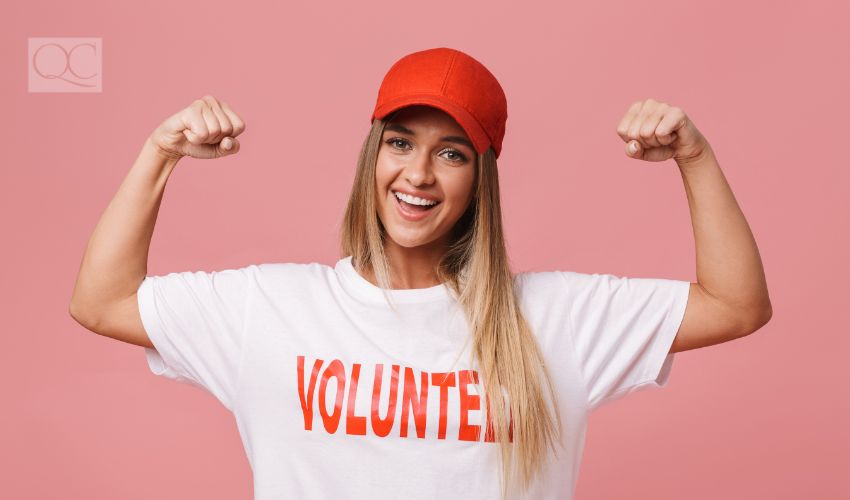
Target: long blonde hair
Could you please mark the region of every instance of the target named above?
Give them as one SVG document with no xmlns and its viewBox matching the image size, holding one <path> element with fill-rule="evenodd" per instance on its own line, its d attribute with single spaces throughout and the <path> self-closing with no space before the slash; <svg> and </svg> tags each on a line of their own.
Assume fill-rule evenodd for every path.
<svg viewBox="0 0 850 500">
<path fill-rule="evenodd" d="M 520 309 L 503 237 L 497 165 L 493 149 L 489 148 L 485 153 L 477 155 L 475 192 L 468 208 L 452 229 L 452 242 L 435 271 L 439 280 L 449 287 L 465 313 L 472 340 L 472 353 L 478 362 L 489 408 L 495 440 L 500 446 L 502 461 L 501 487 L 504 498 L 511 484 L 511 478 L 519 469 L 521 486 L 526 489 L 542 469 L 550 446 L 554 449 L 562 431 L 558 406 L 550 375 L 534 337 Z M 375 119 L 360 151 L 354 181 L 340 230 L 341 256 L 352 255 L 352 265 L 358 270 L 371 269 L 382 290 L 390 288 L 390 269 L 384 249 L 385 231 L 377 214 L 375 167 L 385 125 L 392 117 Z M 548 408 L 541 379 L 545 379 L 554 418 Z M 491 390 L 499 387 L 507 392 L 508 411 L 502 390 Z"/>
</svg>

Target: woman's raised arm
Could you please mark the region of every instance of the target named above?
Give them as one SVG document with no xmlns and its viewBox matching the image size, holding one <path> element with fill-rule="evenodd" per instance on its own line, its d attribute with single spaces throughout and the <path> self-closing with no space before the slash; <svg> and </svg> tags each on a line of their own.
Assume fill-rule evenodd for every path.
<svg viewBox="0 0 850 500">
<path fill-rule="evenodd" d="M 70 315 L 82 325 L 95 333 L 138 345 L 153 347 L 142 325 L 138 309 L 136 293 L 147 272 L 148 253 L 160 205 L 167 181 L 182 156 L 210 159 L 233 154 L 239 151 L 239 142 L 234 138 L 244 131 L 246 123 L 224 103 L 210 96 L 204 96 L 168 118 L 146 139 L 136 160 L 95 227 L 84 253 L 69 306 Z"/>
<path fill-rule="evenodd" d="M 655 162 L 675 159 L 682 176 L 689 205 L 695 241 L 697 282 L 691 285 L 684 318 L 669 352 L 678 352 L 713 345 L 751 334 L 767 323 L 773 314 L 763 266 L 755 239 L 709 143 L 682 109 L 651 99 L 634 102 L 618 125 L 617 132 L 626 144 L 626 154 L 633 158 Z"/>
</svg>

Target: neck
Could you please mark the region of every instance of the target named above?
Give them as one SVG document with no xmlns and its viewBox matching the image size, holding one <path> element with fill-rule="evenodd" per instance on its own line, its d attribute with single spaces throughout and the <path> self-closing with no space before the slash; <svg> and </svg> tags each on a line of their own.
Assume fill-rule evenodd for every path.
<svg viewBox="0 0 850 500">
<path fill-rule="evenodd" d="M 432 287 L 440 284 L 436 273 L 436 269 L 441 258 L 445 254 L 446 247 L 444 241 L 436 241 L 428 244 L 415 247 L 402 247 L 388 237 L 384 249 L 391 272 L 391 289 L 411 289 Z M 357 270 L 366 279 L 374 285 L 379 286 L 372 269 Z"/>
</svg>

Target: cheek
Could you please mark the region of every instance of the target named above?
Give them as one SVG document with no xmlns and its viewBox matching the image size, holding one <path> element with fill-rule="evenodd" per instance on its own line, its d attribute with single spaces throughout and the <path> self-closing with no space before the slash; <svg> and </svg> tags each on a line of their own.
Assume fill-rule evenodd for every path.
<svg viewBox="0 0 850 500">
<path fill-rule="evenodd" d="M 376 164 L 375 177 L 375 182 L 379 197 L 382 193 L 381 192 L 387 188 L 389 179 L 388 170 L 385 164 L 379 159 Z"/>
<path fill-rule="evenodd" d="M 474 176 L 464 175 L 451 178 L 444 181 L 444 189 L 448 197 L 452 199 L 454 204 L 459 205 L 464 205 L 464 207 L 457 207 L 462 210 L 465 209 L 465 205 L 469 202 L 474 194 Z"/>
<path fill-rule="evenodd" d="M 397 169 L 391 159 L 386 157 L 386 155 L 379 153 L 376 163 L 376 168 L 375 172 L 376 184 L 379 189 L 383 188 L 386 189 L 394 177 Z"/>
</svg>

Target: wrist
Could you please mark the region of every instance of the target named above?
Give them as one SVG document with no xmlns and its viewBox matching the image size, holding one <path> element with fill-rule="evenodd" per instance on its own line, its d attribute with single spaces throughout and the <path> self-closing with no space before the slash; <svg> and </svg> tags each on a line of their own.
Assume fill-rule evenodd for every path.
<svg viewBox="0 0 850 500">
<path fill-rule="evenodd" d="M 701 165 L 716 163 L 716 159 L 713 151 L 709 145 L 707 145 L 699 154 L 686 158 L 680 158 L 675 160 L 677 164 L 680 168 L 697 168 Z"/>
<path fill-rule="evenodd" d="M 150 156 L 155 158 L 159 161 L 166 165 L 173 166 L 184 156 L 182 155 L 167 151 L 158 146 L 152 138 L 148 136 L 142 149 Z"/>
</svg>

